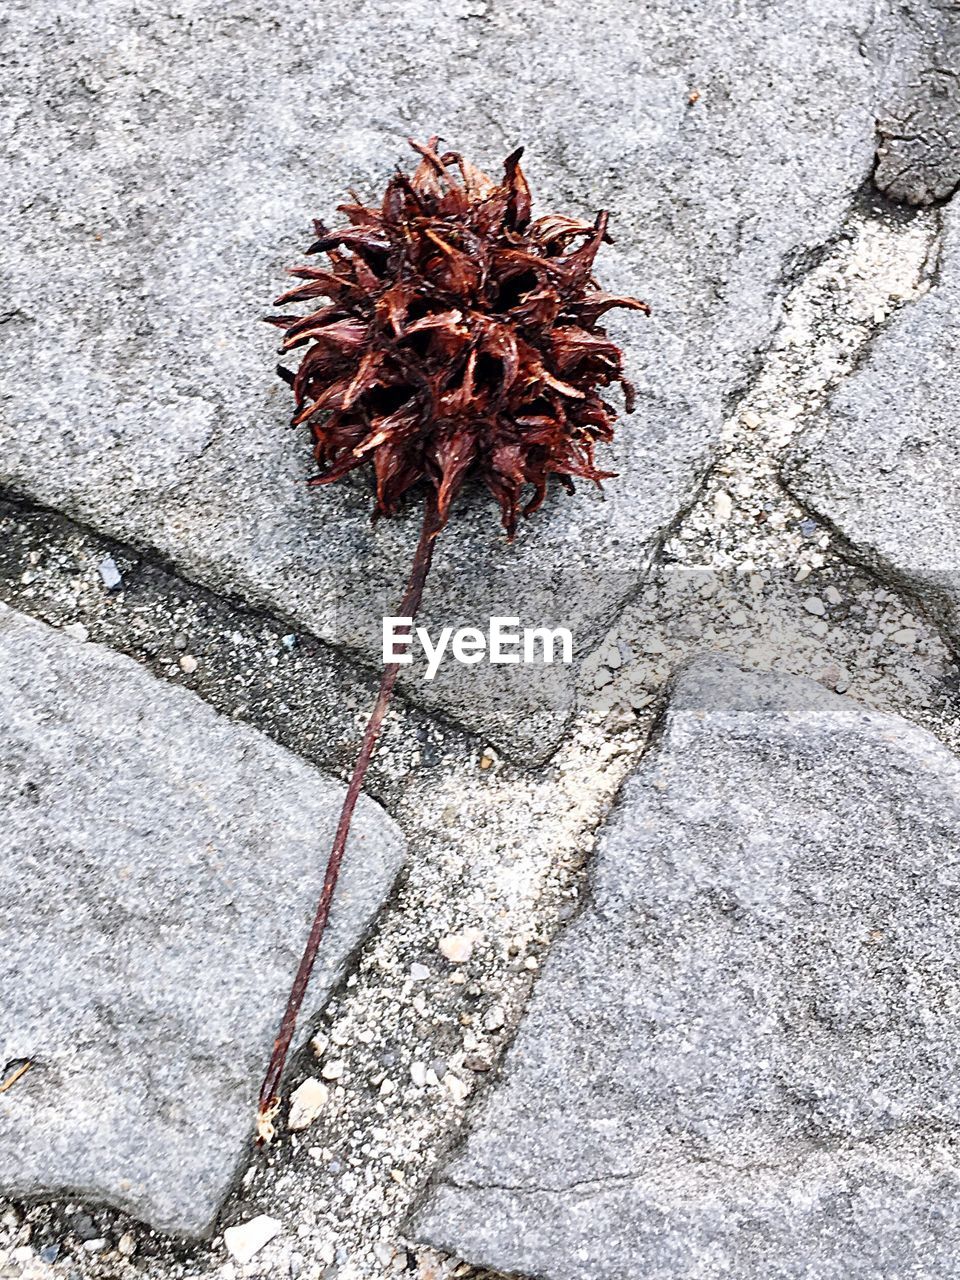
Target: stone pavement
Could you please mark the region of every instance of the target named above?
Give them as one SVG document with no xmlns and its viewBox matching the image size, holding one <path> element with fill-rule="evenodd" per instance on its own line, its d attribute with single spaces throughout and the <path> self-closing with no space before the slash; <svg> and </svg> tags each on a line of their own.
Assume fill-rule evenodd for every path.
<svg viewBox="0 0 960 1280">
<path fill-rule="evenodd" d="M 723 1275 L 785 1277 L 943 1276 L 958 1256 L 960 1189 L 955 1144 L 960 1108 L 956 1082 L 960 1051 L 955 962 L 960 939 L 960 761 L 931 736 L 896 718 L 872 713 L 808 680 L 751 674 L 706 658 L 678 677 L 658 739 L 624 787 L 595 854 L 583 911 L 554 947 L 495 1091 L 474 1120 L 464 1148 L 445 1169 L 413 1226 L 417 1236 L 498 1270 L 566 1280 Z"/>
<path fill-rule="evenodd" d="M 955 72 L 960 54 L 960 7 L 952 0 L 929 0 L 880 17 L 874 39 L 883 51 L 884 85 L 878 122 L 879 143 L 875 179 L 879 188 L 891 198 L 922 206 L 951 197 L 960 181 L 960 86 Z"/>
<path fill-rule="evenodd" d="M 248 728 L 220 719 L 189 692 L 162 687 L 127 658 L 80 642 L 0 607 L 0 774 L 4 823 L 0 849 L 0 987 L 5 991 L 0 1060 L 33 1065 L 0 1099 L 0 1192 L 23 1197 L 58 1189 L 121 1207 L 157 1227 L 183 1235 L 208 1231 L 249 1147 L 259 1085 L 322 879 L 325 855 L 342 803 L 343 788 Z M 307 997 L 317 1005 L 335 985 L 393 885 L 403 859 L 403 839 L 393 822 L 364 797 L 332 914 L 331 930 Z"/>
<path fill-rule="evenodd" d="M 522 142 L 539 205 L 577 214 L 610 208 L 614 238 L 601 273 L 610 288 L 647 297 L 657 318 L 612 320 L 640 405 L 609 458 L 621 480 L 573 502 L 554 501 L 508 550 L 487 497 L 467 502 L 439 551 L 426 619 L 481 619 L 515 599 L 515 582 L 525 582 L 532 619 L 568 618 L 586 652 L 639 581 L 664 531 L 693 496 L 716 443 L 725 404 L 770 336 L 792 269 L 833 234 L 873 162 L 876 69 L 857 39 L 872 17 L 868 0 L 797 0 L 730 21 L 700 4 L 636 6 L 623 0 L 584 22 L 581 3 L 529 5 L 513 18 L 485 6 L 338 2 L 278 15 L 256 4 L 201 5 L 183 17 L 149 4 L 131 18 L 91 0 L 61 14 L 50 4 L 16 6 L 9 25 L 6 217 L 11 227 L 0 260 L 9 298 L 2 371 L 12 428 L 2 453 L 0 484 L 173 561 L 188 577 L 255 602 L 377 660 L 380 618 L 398 598 L 415 539 L 415 518 L 371 530 L 366 495 L 348 486 L 311 494 L 305 432 L 288 431 L 289 396 L 273 374 L 276 334 L 256 323 L 311 239 L 310 217 L 330 215 L 349 185 L 375 194 L 407 149 L 403 138 L 437 131 L 490 167 Z M 448 666 L 436 683 L 411 682 L 410 695 L 534 759 L 555 747 L 571 709 L 571 689 L 486 665 L 475 673 Z"/>
<path fill-rule="evenodd" d="M 923 1277 L 956 1271 L 955 824 L 957 752 L 956 215 L 945 202 L 957 185 L 957 6 L 811 0 L 739 4 L 337 0 L 288 12 L 235 0 L 120 7 L 84 0 L 70 8 L 17 2 L 6 17 L 0 386 L 0 684 L 2 984 L 0 1280 L 234 1280 L 250 1274 L 305 1280 L 489 1280 L 488 1265 L 548 1277 Z M 433 685 L 411 671 L 371 772 L 338 910 L 312 991 L 276 1145 L 254 1157 L 248 1145 L 252 1100 L 314 897 L 340 785 L 355 751 L 379 661 L 379 619 L 396 601 L 415 539 L 416 513 L 370 528 L 363 484 L 308 493 L 309 450 L 274 371 L 276 336 L 256 321 L 349 185 L 371 198 L 406 154 L 405 136 L 437 133 L 489 168 L 521 142 L 538 209 L 612 216 L 598 272 L 607 287 L 647 298 L 654 315 L 610 320 L 639 393 L 637 414 L 621 419 L 605 495 L 555 496 L 507 547 L 488 499 L 467 493 L 440 545 L 424 612 L 428 625 L 484 622 L 492 612 L 573 626 L 579 651 L 573 671 L 447 666 Z"/>
<path fill-rule="evenodd" d="M 784 475 L 787 485 L 806 507 L 824 516 L 850 544 L 853 553 L 909 586 L 943 621 L 955 644 L 960 643 L 960 441 L 957 430 L 960 396 L 957 372 L 960 355 L 960 232 L 955 209 L 947 213 L 936 289 L 902 315 L 878 338 L 862 368 L 840 386 L 823 415 L 819 430 L 812 431 L 785 461 Z"/>
</svg>

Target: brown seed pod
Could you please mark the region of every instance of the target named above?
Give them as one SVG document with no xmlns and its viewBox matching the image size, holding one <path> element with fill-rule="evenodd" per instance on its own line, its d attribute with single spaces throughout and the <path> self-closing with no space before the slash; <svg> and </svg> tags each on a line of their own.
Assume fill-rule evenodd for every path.
<svg viewBox="0 0 960 1280">
<path fill-rule="evenodd" d="M 590 223 L 552 214 L 532 222 L 530 193 L 515 151 L 504 163 L 504 178 L 498 185 L 455 152 L 438 153 L 434 137 L 426 146 L 410 143 L 423 157 L 412 177 L 396 172 L 378 209 L 355 202 L 340 207 L 351 225 L 335 233 L 316 223 L 317 240 L 310 252 L 326 252 L 330 266 L 292 268 L 302 283 L 276 300 L 278 306 L 325 296 L 327 304 L 307 316 L 284 315 L 270 320 L 286 332 L 282 352 L 305 349 L 296 375 L 281 367 L 296 396 L 295 424 L 310 423 L 320 472 L 310 483 L 325 485 L 366 464 L 372 465 L 376 489 L 374 516 L 395 514 L 405 496 L 418 485 L 425 489 L 422 529 L 398 617 L 416 616 L 436 540 L 467 477 L 478 476 L 499 502 L 508 537 L 514 534 L 520 509 L 528 516 L 542 504 L 552 474 L 571 492 L 577 477 L 599 482 L 611 475 L 595 466 L 595 446 L 612 438 L 616 413 L 597 390 L 619 381 L 630 412 L 634 393 L 622 375 L 621 354 L 597 322 L 613 306 L 649 312 L 646 303 L 601 292 L 592 276 L 593 261 L 606 235 L 607 213 Z M 386 666 L 345 797 L 314 920 L 292 987 L 260 1094 L 257 1130 L 261 1143 L 272 1138 L 286 1059 L 329 913 L 354 811 L 398 674 L 396 662 Z"/>
<path fill-rule="evenodd" d="M 592 277 L 594 258 L 606 235 L 607 213 L 591 223 L 552 214 L 531 221 L 531 195 L 519 163 L 522 148 L 506 158 L 502 183 L 496 183 L 455 152 L 438 153 L 434 137 L 426 146 L 411 142 L 423 159 L 411 177 L 397 171 L 377 208 L 355 202 L 339 206 L 351 226 L 330 232 L 320 223 L 311 253 L 327 253 L 329 267 L 297 266 L 290 271 L 303 282 L 277 299 L 278 306 L 325 297 L 328 303 L 307 316 L 283 315 L 270 320 L 286 332 L 282 352 L 303 351 L 297 374 L 279 370 L 292 384 L 296 400 L 294 424 L 310 423 L 319 473 L 310 483 L 323 486 L 368 463 L 373 469 L 376 486 L 375 515 L 395 515 L 405 494 L 423 481 L 434 488 L 441 525 L 468 476 L 480 477 L 500 504 L 504 526 L 512 537 L 520 509 L 527 516 L 542 505 L 552 473 L 569 491 L 578 477 L 598 483 L 613 474 L 596 468 L 595 446 L 612 438 L 616 414 L 598 390 L 617 381 L 624 386 L 628 413 L 633 407 L 633 390 L 623 377 L 620 351 L 597 322 L 613 306 L 649 311 L 640 300 L 603 293 Z"/>
</svg>

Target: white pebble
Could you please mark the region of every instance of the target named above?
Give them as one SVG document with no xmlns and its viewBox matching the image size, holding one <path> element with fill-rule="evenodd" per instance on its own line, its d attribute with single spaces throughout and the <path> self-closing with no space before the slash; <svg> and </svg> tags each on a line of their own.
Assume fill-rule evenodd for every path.
<svg viewBox="0 0 960 1280">
<path fill-rule="evenodd" d="M 723 490 L 718 490 L 714 497 L 714 512 L 717 519 L 722 522 L 728 520 L 732 512 L 733 504 L 730 494 Z"/>
<path fill-rule="evenodd" d="M 329 1090 L 318 1078 L 310 1077 L 302 1082 L 291 1096 L 288 1126 L 291 1131 L 300 1131 L 312 1124 L 329 1100 Z"/>
<path fill-rule="evenodd" d="M 821 617 L 825 614 L 826 608 L 822 600 L 817 597 L 808 597 L 804 602 L 804 607 L 806 611 L 816 616 Z"/>
<path fill-rule="evenodd" d="M 482 1024 L 485 1031 L 494 1032 L 502 1028 L 505 1023 L 505 1010 L 500 1006 L 492 1006 L 483 1017 Z"/>
<path fill-rule="evenodd" d="M 78 641 L 85 642 L 89 637 L 89 630 L 84 624 L 77 622 L 65 625 L 62 630 L 65 634 Z"/>
<path fill-rule="evenodd" d="M 325 1063 L 321 1069 L 321 1074 L 325 1080 L 338 1080 L 343 1076 L 344 1065 L 342 1060 L 334 1060 Z"/>
<path fill-rule="evenodd" d="M 438 945 L 440 951 L 445 958 L 452 963 L 460 964 L 465 963 L 471 958 L 474 944 L 473 938 L 465 934 L 451 934 L 441 939 Z"/>
<path fill-rule="evenodd" d="M 280 1232 L 282 1225 L 280 1221 L 266 1215 L 261 1215 L 249 1221 L 229 1228 L 224 1231 L 224 1243 L 229 1253 L 242 1264 L 249 1263 L 258 1251 Z"/>
<path fill-rule="evenodd" d="M 197 670 L 198 662 L 196 658 L 189 654 L 185 654 L 179 660 L 180 669 L 186 674 L 192 674 Z"/>
<path fill-rule="evenodd" d="M 917 635 L 916 631 L 910 628 L 901 628 L 891 634 L 890 639 L 893 643 L 904 646 L 912 646 L 917 641 Z"/>
<path fill-rule="evenodd" d="M 465 1082 L 451 1072 L 447 1072 L 443 1078 L 443 1083 L 456 1103 L 462 1103 L 467 1097 L 469 1092 L 469 1088 Z"/>
</svg>

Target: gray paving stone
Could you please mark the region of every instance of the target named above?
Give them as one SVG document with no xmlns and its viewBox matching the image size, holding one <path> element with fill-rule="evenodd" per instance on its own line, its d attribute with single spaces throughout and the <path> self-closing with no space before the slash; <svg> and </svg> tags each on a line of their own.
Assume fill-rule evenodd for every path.
<svg viewBox="0 0 960 1280">
<path fill-rule="evenodd" d="M 801 502 L 840 531 L 858 557 L 914 590 L 946 627 L 955 645 L 960 642 L 960 440 L 957 433 L 960 397 L 960 220 L 953 209 L 946 211 L 944 239 L 938 282 L 924 298 L 902 311 L 876 341 L 860 371 L 840 384 L 821 420 L 784 462 L 783 479 Z"/>
<path fill-rule="evenodd" d="M 63 636 L 0 606 L 0 951 L 0 1065 L 29 1058 L 35 1066 L 0 1098 L 0 1192 L 19 1197 L 65 1192 L 122 1207 L 158 1228 L 189 1235 L 206 1232 L 249 1147 L 259 1084 L 317 895 L 342 795 L 341 786 L 252 730 L 218 716 L 192 695 L 160 684 L 123 656 Z M 380 807 L 364 798 L 357 816 L 326 938 L 304 1012 L 319 1008 L 387 896 L 403 858 L 403 837 Z"/>
<path fill-rule="evenodd" d="M 639 413 L 624 422 L 605 501 L 585 492 L 574 503 L 557 496 L 507 549 L 488 499 L 468 499 L 440 551 L 427 613 L 432 621 L 477 620 L 529 596 L 528 624 L 559 616 L 572 622 L 585 650 L 642 573 L 658 535 L 693 494 L 718 431 L 724 403 L 773 329 L 786 277 L 808 249 L 829 238 L 873 162 L 875 67 L 858 45 L 873 12 L 869 0 L 801 0 L 729 11 L 694 2 L 541 0 L 505 9 L 482 0 L 340 1 L 286 10 L 232 0 L 177 11 L 150 4 L 128 11 L 85 0 L 69 7 L 19 0 L 7 28 L 4 210 L 9 228 L 0 255 L 9 300 L 2 370 L 7 401 L 0 483 L 140 546 L 157 549 L 214 589 L 234 592 L 379 660 L 379 618 L 396 601 L 415 538 L 412 521 L 369 529 L 367 496 L 357 487 L 309 494 L 306 439 L 287 429 L 290 399 L 273 374 L 276 333 L 254 323 L 310 240 L 309 217 L 330 215 L 349 184 L 371 196 L 406 152 L 404 137 L 438 131 L 488 166 L 523 141 L 539 205 L 577 212 L 610 207 L 617 244 L 605 250 L 601 271 L 609 286 L 648 298 L 656 318 L 623 315 L 612 322 L 640 391 Z M 555 745 L 570 704 L 570 682 L 487 666 L 447 668 L 433 685 L 413 679 L 413 695 L 536 758 Z"/>
<path fill-rule="evenodd" d="M 885 50 L 886 69 L 877 126 L 879 139 L 875 180 L 878 187 L 891 198 L 913 205 L 927 205 L 952 195 L 960 181 L 960 5 L 954 0 L 912 0 L 895 4 L 886 22 L 878 23 L 877 40 Z"/>
<path fill-rule="evenodd" d="M 898 719 L 873 713 L 801 678 L 749 674 L 708 657 L 680 674 L 656 746 L 625 785 L 595 855 L 586 905 L 552 950 L 499 1082 L 478 1113 L 465 1145 L 442 1172 L 412 1227 L 418 1236 L 480 1265 L 552 1280 L 736 1280 L 924 1278 L 950 1274 L 960 1253 L 958 956 L 960 952 L 960 763 L 930 735 Z"/>
</svg>

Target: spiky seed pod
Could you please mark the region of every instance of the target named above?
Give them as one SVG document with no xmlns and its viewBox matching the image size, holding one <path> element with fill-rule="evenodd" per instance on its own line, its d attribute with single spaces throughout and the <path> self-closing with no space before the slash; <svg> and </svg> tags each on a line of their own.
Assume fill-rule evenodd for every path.
<svg viewBox="0 0 960 1280">
<path fill-rule="evenodd" d="M 531 196 L 515 151 L 505 162 L 503 182 L 496 184 L 453 151 L 439 155 L 435 137 L 425 146 L 412 143 L 423 159 L 411 178 L 397 171 L 378 210 L 356 202 L 341 207 L 352 226 L 332 233 L 319 224 L 312 252 L 327 252 L 329 268 L 295 267 L 291 273 L 307 282 L 278 298 L 278 305 L 325 296 L 330 303 L 308 316 L 285 315 L 271 320 L 287 332 L 283 352 L 306 347 L 296 376 L 280 367 L 296 393 L 295 423 L 311 423 L 320 473 L 312 483 L 326 484 L 369 462 L 377 480 L 375 514 L 394 515 L 404 495 L 421 481 L 427 482 L 420 538 L 398 616 L 413 619 L 419 606 L 436 539 L 463 484 L 471 473 L 481 477 L 500 504 L 504 525 L 512 537 L 526 488 L 525 515 L 541 506 L 552 473 L 570 490 L 577 476 L 598 482 L 610 475 L 594 465 L 595 445 L 612 438 L 615 414 L 597 389 L 620 381 L 632 409 L 632 390 L 622 375 L 620 352 L 596 322 L 612 306 L 648 311 L 645 302 L 601 293 L 590 272 L 606 230 L 605 212 L 592 224 L 557 215 L 530 222 Z M 313 924 L 290 993 L 259 1096 L 258 1142 L 271 1140 L 286 1059 L 328 917 L 354 811 L 398 674 L 398 663 L 387 664 L 345 796 Z"/>
<path fill-rule="evenodd" d="M 425 146 L 410 141 L 423 158 L 411 177 L 397 170 L 378 209 L 355 202 L 339 206 L 351 226 L 332 232 L 319 223 L 310 253 L 327 253 L 329 267 L 296 266 L 289 273 L 306 281 L 277 299 L 277 306 L 326 296 L 328 303 L 310 315 L 270 317 L 285 333 L 283 353 L 306 347 L 296 375 L 279 368 L 295 390 L 295 424 L 310 423 L 320 472 L 310 483 L 325 485 L 366 464 L 372 464 L 376 485 L 375 515 L 395 515 L 403 496 L 422 480 L 433 486 L 441 525 L 468 476 L 479 476 L 500 504 L 504 526 L 512 538 L 520 510 L 530 515 L 543 503 L 551 473 L 571 492 L 576 477 L 597 482 L 612 475 L 595 466 L 595 446 L 612 438 L 616 413 L 597 390 L 620 381 L 631 412 L 634 392 L 622 374 L 621 353 L 597 322 L 613 306 L 649 312 L 643 301 L 602 293 L 592 276 L 593 261 L 606 235 L 607 213 L 590 223 L 552 214 L 531 222 L 531 196 L 516 151 L 505 160 L 503 181 L 497 184 L 454 151 L 439 154 L 435 137 Z"/>
</svg>

